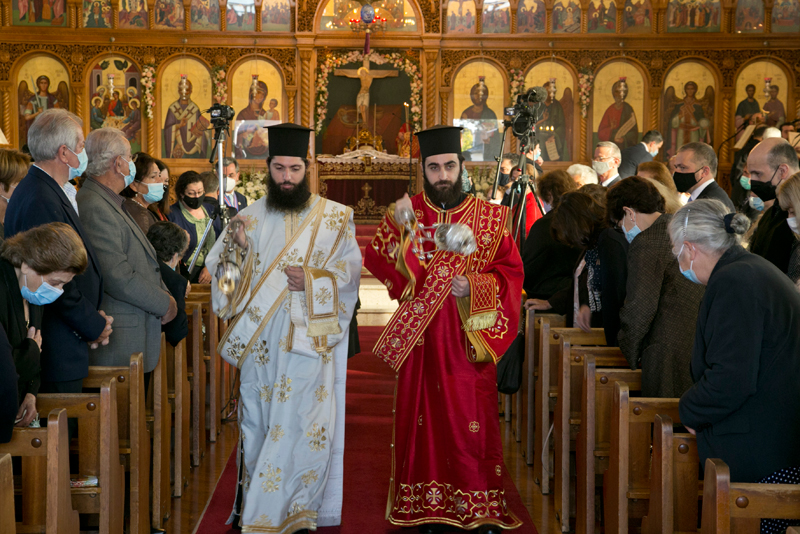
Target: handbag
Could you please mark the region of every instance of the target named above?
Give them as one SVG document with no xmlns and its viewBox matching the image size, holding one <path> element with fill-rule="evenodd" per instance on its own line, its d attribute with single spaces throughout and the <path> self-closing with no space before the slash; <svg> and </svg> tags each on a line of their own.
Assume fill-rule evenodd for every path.
<svg viewBox="0 0 800 534">
<path fill-rule="evenodd" d="M 497 386 L 500 393 L 509 395 L 514 394 L 520 389 L 522 382 L 522 376 L 523 364 L 525 356 L 525 336 L 523 332 L 518 332 L 516 337 L 497 365 Z"/>
</svg>

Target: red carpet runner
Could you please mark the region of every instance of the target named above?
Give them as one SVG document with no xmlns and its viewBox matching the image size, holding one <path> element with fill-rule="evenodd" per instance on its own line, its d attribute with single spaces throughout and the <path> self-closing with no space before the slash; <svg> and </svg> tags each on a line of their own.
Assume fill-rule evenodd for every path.
<svg viewBox="0 0 800 534">
<path fill-rule="evenodd" d="M 370 352 L 363 352 L 351 359 L 348 364 L 344 477 L 344 496 L 342 526 L 317 529 L 320 534 L 402 534 L 415 533 L 418 529 L 402 529 L 391 525 L 384 519 L 390 478 L 390 448 L 392 428 L 392 410 L 395 379 L 392 370 Z M 195 534 L 237 534 L 224 523 L 230 514 L 234 497 L 236 478 L 236 458 L 232 455 L 218 482 L 217 486 Z M 537 534 L 536 529 L 510 477 L 506 471 L 506 496 L 509 506 L 525 524 L 512 532 L 521 534 Z M 372 348 L 381 331 L 382 327 L 359 327 L 362 348 Z"/>
</svg>

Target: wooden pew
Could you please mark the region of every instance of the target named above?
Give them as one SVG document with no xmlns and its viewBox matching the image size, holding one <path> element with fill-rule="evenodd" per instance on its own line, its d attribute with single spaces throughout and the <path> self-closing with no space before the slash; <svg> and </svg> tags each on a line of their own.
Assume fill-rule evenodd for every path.
<svg viewBox="0 0 800 534">
<path fill-rule="evenodd" d="M 143 353 L 136 353 L 131 356 L 129 367 L 110 367 L 90 366 L 88 376 L 83 380 L 84 388 L 100 388 L 103 382 L 113 377 L 117 382 L 117 400 L 120 455 L 129 474 L 130 487 L 129 492 L 130 532 L 134 534 L 150 534 L 150 470 L 151 446 L 150 435 L 147 428 L 145 395 Z"/>
<path fill-rule="evenodd" d="M 680 422 L 678 410 L 679 399 L 647 398 L 629 398 L 629 386 L 621 381 L 615 384 L 609 467 L 604 476 L 604 504 L 605 534 L 628 534 L 630 518 L 641 519 L 646 513 L 649 496 L 650 476 L 649 466 L 652 429 L 657 414 L 667 415 L 675 422 Z"/>
<path fill-rule="evenodd" d="M 607 469 L 610 454 L 611 438 L 611 423 L 614 398 L 614 387 L 619 382 L 627 383 L 630 391 L 641 391 L 641 370 L 619 369 L 598 369 L 596 356 L 588 354 L 584 357 L 583 368 L 583 386 L 581 396 L 581 415 L 580 428 L 576 441 L 576 530 L 577 534 L 595 533 L 595 500 L 596 474 L 602 474 Z"/>
<path fill-rule="evenodd" d="M 166 347 L 165 337 L 162 332 L 161 341 L 161 348 L 159 360 L 150 378 L 150 384 L 147 401 L 147 421 L 152 427 L 150 431 L 152 438 L 152 478 L 151 527 L 161 529 L 165 519 L 169 517 L 170 505 L 170 473 L 171 429 L 171 409 L 168 396 L 168 381 Z"/>
<path fill-rule="evenodd" d="M 11 455 L 3 452 L 0 456 L 0 534 L 16 534 L 15 513 L 13 473 Z"/>
<path fill-rule="evenodd" d="M 800 485 L 784 484 L 731 483 L 729 467 L 721 459 L 707 459 L 705 464 L 703 493 L 701 534 L 728 534 L 732 532 L 739 534 L 759 533 L 760 529 L 760 518 L 789 519 L 795 520 L 800 519 Z"/>
<path fill-rule="evenodd" d="M 47 428 L 15 428 L 10 443 L 0 444 L 0 483 L 2 487 L 0 491 L 0 533 L 5 534 L 36 532 L 46 532 L 50 534 L 76 534 L 80 533 L 78 512 L 73 509 L 69 468 L 69 441 L 67 425 L 67 409 L 52 410 L 47 417 Z M 14 488 L 10 457 L 19 456 L 22 461 L 21 491 L 22 501 L 22 522 L 15 525 Z"/>
<path fill-rule="evenodd" d="M 207 410 L 207 427 L 209 431 L 209 441 L 215 442 L 219 433 L 221 420 L 220 389 L 221 358 L 217 355 L 217 347 L 219 339 L 218 318 L 214 315 L 211 303 L 211 292 L 201 292 L 194 284 L 186 303 L 197 302 L 201 304 L 202 317 L 205 328 L 205 337 L 203 345 L 204 351 L 204 360 L 207 364 L 207 379 L 208 392 L 207 399 L 208 403 Z"/>
<path fill-rule="evenodd" d="M 186 311 L 188 318 L 189 332 L 185 341 L 187 356 L 187 376 L 189 380 L 191 389 L 191 436 L 192 466 L 199 466 L 201 459 L 204 455 L 206 438 L 205 434 L 206 418 L 206 376 L 203 344 L 202 321 L 202 304 L 198 302 L 186 302 Z"/>
<path fill-rule="evenodd" d="M 557 328 L 552 335 L 561 335 L 561 340 L 558 358 L 558 381 L 553 433 L 554 451 L 554 489 L 556 518 L 560 522 L 562 533 L 570 530 L 569 519 L 575 515 L 575 499 L 570 500 L 571 463 L 570 452 L 575 450 L 575 441 L 581 420 L 580 408 L 583 385 L 583 359 L 590 354 L 594 354 L 597 367 L 616 367 L 625 368 L 629 364 L 618 347 L 586 346 L 580 345 L 601 345 L 606 342 L 602 329 L 588 333 L 576 329 L 570 332 Z"/>
<path fill-rule="evenodd" d="M 185 347 L 186 340 L 182 340 L 175 348 L 171 344 L 166 343 L 168 385 L 168 396 L 172 403 L 172 411 L 174 415 L 174 439 L 172 469 L 173 481 L 173 496 L 182 497 L 184 487 L 187 485 L 190 466 L 190 420 L 191 414 L 190 407 L 190 387 L 187 374 L 187 357 Z"/>
<path fill-rule="evenodd" d="M 549 493 L 549 479 L 542 477 L 542 452 L 544 448 L 543 441 L 549 429 L 549 418 L 539 416 L 543 412 L 550 412 L 548 392 L 553 384 L 553 392 L 557 381 L 555 365 L 551 365 L 550 358 L 541 358 L 550 337 L 550 332 L 552 328 L 564 326 L 566 318 L 562 316 L 541 314 L 535 317 L 533 323 L 533 335 L 526 339 L 529 349 L 528 354 L 534 353 L 531 362 L 533 369 L 528 365 L 528 380 L 533 385 L 529 388 L 529 409 L 533 408 L 528 416 L 528 426 L 526 435 L 529 440 L 526 444 L 523 437 L 523 449 L 526 453 L 526 464 L 534 466 L 534 478 L 536 483 L 540 485 L 543 493 Z M 548 345 L 546 354 L 550 354 Z"/>
<path fill-rule="evenodd" d="M 672 534 L 676 532 L 696 532 L 698 522 L 699 475 L 698 468 L 699 462 L 696 439 L 690 434 L 674 434 L 672 418 L 665 415 L 656 415 L 653 436 L 653 447 L 648 514 L 642 520 L 642 534 Z"/>
<path fill-rule="evenodd" d="M 103 380 L 99 393 L 61 394 L 41 394 L 37 396 L 37 407 L 39 411 L 47 413 L 59 408 L 66 409 L 67 417 L 78 419 L 78 447 L 76 451 L 78 459 L 78 478 L 97 477 L 97 487 L 73 487 L 71 491 L 73 507 L 81 514 L 99 514 L 99 530 L 101 534 L 122 534 L 124 525 L 125 474 L 119 455 L 119 440 L 116 378 Z"/>
</svg>

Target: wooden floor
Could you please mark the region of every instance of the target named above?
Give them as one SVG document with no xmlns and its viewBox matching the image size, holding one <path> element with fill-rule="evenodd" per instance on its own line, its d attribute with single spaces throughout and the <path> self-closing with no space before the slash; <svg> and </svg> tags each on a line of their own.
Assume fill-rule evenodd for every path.
<svg viewBox="0 0 800 534">
<path fill-rule="evenodd" d="M 171 515 L 165 526 L 169 534 L 191 534 L 197 525 L 238 438 L 238 427 L 236 423 L 223 424 L 220 436 L 215 444 L 208 444 L 206 455 L 200 466 L 191 470 L 188 487 L 182 498 L 173 498 Z M 554 507 L 552 495 L 548 497 L 541 494 L 537 485 L 533 482 L 532 467 L 527 466 L 520 454 L 520 444 L 516 443 L 511 433 L 510 424 L 501 420 L 501 428 L 506 466 L 514 480 L 523 502 L 528 509 L 540 534 L 560 534 L 554 515 Z"/>
</svg>

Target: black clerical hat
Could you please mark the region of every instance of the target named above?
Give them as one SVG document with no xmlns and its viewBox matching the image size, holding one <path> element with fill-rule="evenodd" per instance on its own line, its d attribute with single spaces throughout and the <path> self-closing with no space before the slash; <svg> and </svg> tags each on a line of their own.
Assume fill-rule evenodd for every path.
<svg viewBox="0 0 800 534">
<path fill-rule="evenodd" d="M 419 143 L 422 160 L 433 155 L 452 153 L 461 154 L 461 127 L 441 125 L 437 125 L 429 129 L 421 131 L 416 133 Z"/>
<path fill-rule="evenodd" d="M 290 123 L 283 123 L 278 125 L 268 126 L 269 155 L 272 157 L 277 156 L 285 156 L 305 158 L 308 156 L 308 151 L 311 129 L 306 127 Z"/>
</svg>

